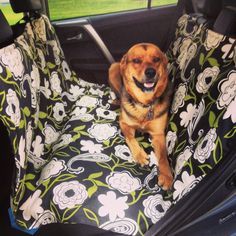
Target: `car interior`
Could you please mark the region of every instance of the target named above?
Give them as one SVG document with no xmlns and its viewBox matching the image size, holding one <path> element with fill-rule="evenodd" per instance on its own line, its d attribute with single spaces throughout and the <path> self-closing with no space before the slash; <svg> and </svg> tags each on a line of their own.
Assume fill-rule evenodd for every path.
<svg viewBox="0 0 236 236">
<path fill-rule="evenodd" d="M 14 13 L 24 13 L 24 18 L 11 27 L 0 9 L 0 141 L 1 145 L 0 172 L 0 183 L 2 187 L 0 197 L 0 228 L 3 236 L 22 236 L 26 235 L 45 236 L 56 234 L 62 235 L 143 235 L 147 236 L 158 235 L 182 236 L 195 235 L 236 235 L 236 49 L 236 3 L 232 0 L 180 0 L 175 4 L 138 10 L 51 21 L 47 1 L 41 0 L 9 0 Z M 150 164 L 143 167 L 133 162 L 131 155 L 119 126 L 119 106 L 113 102 L 115 95 L 108 84 L 108 70 L 113 62 L 119 62 L 131 46 L 141 42 L 155 43 L 167 55 L 169 79 L 174 88 L 169 114 L 169 121 L 166 130 L 166 146 L 174 180 L 172 188 L 166 192 L 157 183 L 159 171 L 149 136 L 140 132 L 136 133 L 139 144 L 149 154 Z"/>
</svg>

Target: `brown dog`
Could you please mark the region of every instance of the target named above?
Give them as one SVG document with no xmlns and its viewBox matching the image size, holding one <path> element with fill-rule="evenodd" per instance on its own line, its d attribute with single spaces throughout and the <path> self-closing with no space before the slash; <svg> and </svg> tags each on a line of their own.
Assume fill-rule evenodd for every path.
<svg viewBox="0 0 236 236">
<path fill-rule="evenodd" d="M 158 158 L 160 174 L 158 178 L 158 183 L 165 191 L 171 187 L 173 179 L 167 156 L 165 136 L 165 131 L 168 119 L 168 111 L 172 89 L 168 80 L 167 67 L 168 62 L 166 57 L 156 45 L 147 43 L 142 43 L 133 46 L 123 57 L 120 63 L 113 63 L 109 70 L 109 82 L 116 94 L 120 97 L 121 103 L 120 126 L 135 161 L 143 166 L 148 164 L 148 157 L 146 153 L 139 145 L 135 137 L 135 130 L 141 130 L 150 134 L 152 138 L 152 143 L 155 153 Z"/>
</svg>

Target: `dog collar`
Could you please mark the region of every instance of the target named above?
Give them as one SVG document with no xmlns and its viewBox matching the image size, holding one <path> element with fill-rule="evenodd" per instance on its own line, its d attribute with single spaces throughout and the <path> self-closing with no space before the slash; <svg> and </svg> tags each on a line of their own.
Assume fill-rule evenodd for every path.
<svg viewBox="0 0 236 236">
<path fill-rule="evenodd" d="M 148 108 L 148 111 L 145 119 L 148 120 L 152 120 L 154 117 L 154 108 L 153 110 L 154 104 L 155 104 L 159 102 L 160 98 L 156 98 L 155 100 L 148 104 L 147 105 L 135 100 L 131 97 L 129 93 L 127 93 L 128 97 L 128 99 L 129 103 L 134 104 L 132 105 L 138 104 L 145 108 Z"/>
</svg>

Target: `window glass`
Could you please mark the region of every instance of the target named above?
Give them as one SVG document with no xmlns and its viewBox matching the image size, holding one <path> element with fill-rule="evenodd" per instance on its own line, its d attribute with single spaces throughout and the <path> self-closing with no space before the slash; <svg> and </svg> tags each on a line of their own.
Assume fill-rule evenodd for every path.
<svg viewBox="0 0 236 236">
<path fill-rule="evenodd" d="M 8 20 L 9 24 L 13 25 L 13 24 L 17 23 L 21 18 L 22 20 L 23 14 L 21 13 L 17 14 L 13 12 L 13 11 L 10 5 L 9 0 L 0 0 L 0 8 L 2 11 L 7 20 Z"/>
<path fill-rule="evenodd" d="M 75 17 L 101 14 L 117 12 L 121 11 L 139 9 L 143 8 L 147 8 L 147 0 L 48 0 L 49 6 L 50 16 L 51 20 L 71 18 Z"/>
<path fill-rule="evenodd" d="M 151 6 L 153 7 L 157 6 L 161 6 L 166 5 L 173 4 L 177 3 L 177 0 L 152 0 L 152 2 Z"/>
</svg>

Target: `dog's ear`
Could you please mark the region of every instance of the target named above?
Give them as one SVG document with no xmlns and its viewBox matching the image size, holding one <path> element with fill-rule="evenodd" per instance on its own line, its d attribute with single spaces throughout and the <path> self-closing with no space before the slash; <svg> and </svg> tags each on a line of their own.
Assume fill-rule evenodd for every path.
<svg viewBox="0 0 236 236">
<path fill-rule="evenodd" d="M 122 78 L 120 66 L 120 63 L 114 63 L 110 66 L 109 71 L 109 83 L 111 87 L 117 96 L 120 97 L 121 92 L 123 84 L 122 82 Z"/>
<path fill-rule="evenodd" d="M 120 62 L 120 65 L 121 75 L 123 75 L 123 70 L 125 69 L 127 62 L 128 58 L 127 60 L 127 54 L 125 54 L 122 58 Z"/>
<path fill-rule="evenodd" d="M 166 70 L 168 64 L 168 60 L 166 55 L 164 54 L 166 53 L 162 53 L 162 60 L 163 66 Z"/>
</svg>

